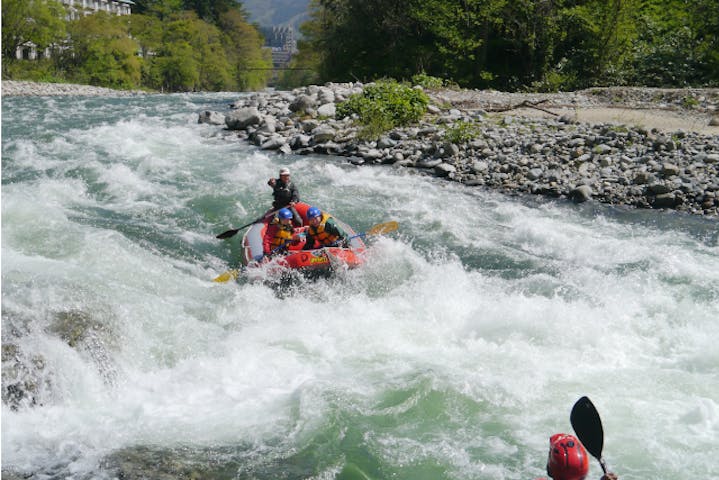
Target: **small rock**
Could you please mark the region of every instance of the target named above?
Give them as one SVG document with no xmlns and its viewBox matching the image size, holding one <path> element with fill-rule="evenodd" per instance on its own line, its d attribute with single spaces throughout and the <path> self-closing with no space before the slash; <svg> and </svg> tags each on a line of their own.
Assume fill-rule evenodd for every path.
<svg viewBox="0 0 719 480">
<path fill-rule="evenodd" d="M 569 198 L 576 203 L 581 203 L 591 199 L 592 197 L 592 189 L 587 185 L 580 185 L 569 192 Z"/>
</svg>

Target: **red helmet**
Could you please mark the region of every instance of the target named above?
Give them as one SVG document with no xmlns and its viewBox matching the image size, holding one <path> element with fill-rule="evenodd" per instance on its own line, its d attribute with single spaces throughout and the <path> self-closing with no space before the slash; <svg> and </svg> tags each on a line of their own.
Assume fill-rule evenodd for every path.
<svg viewBox="0 0 719 480">
<path fill-rule="evenodd" d="M 550 439 L 550 447 L 547 464 L 547 474 L 555 480 L 583 480 L 588 473 L 589 467 L 589 462 L 586 450 L 576 437 L 568 434 L 559 433 L 554 435 Z"/>
</svg>

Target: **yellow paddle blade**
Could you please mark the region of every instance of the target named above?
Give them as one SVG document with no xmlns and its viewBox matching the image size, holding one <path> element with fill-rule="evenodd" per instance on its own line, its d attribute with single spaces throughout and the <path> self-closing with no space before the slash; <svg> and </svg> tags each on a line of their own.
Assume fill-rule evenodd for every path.
<svg viewBox="0 0 719 480">
<path fill-rule="evenodd" d="M 239 270 L 230 270 L 223 273 L 217 277 L 213 279 L 213 282 L 223 283 L 228 282 L 228 281 L 237 279 L 239 274 Z"/>
<path fill-rule="evenodd" d="M 366 235 L 382 235 L 394 231 L 398 229 L 398 222 L 394 221 L 384 223 L 375 225 L 369 229 L 366 233 Z"/>
</svg>

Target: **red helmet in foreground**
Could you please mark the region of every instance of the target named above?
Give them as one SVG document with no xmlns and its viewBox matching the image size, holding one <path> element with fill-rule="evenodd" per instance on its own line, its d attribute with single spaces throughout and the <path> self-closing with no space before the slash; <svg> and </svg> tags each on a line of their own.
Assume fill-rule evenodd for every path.
<svg viewBox="0 0 719 480">
<path fill-rule="evenodd" d="M 583 480 L 588 473 L 589 467 L 589 461 L 587 453 L 580 441 L 574 436 L 567 434 L 560 433 L 553 435 L 550 439 L 550 447 L 547 465 L 547 474 L 555 480 Z"/>
</svg>

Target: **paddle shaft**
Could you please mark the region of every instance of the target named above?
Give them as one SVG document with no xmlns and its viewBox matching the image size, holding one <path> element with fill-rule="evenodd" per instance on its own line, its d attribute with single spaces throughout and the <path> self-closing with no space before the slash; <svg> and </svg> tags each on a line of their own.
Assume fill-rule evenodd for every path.
<svg viewBox="0 0 719 480">
<path fill-rule="evenodd" d="M 274 214 L 280 210 L 276 210 L 267 213 L 260 217 L 247 224 L 237 228 L 226 231 L 216 236 L 216 238 L 221 239 L 225 239 L 230 238 L 237 234 L 241 230 L 261 221 L 265 218 Z"/>
<path fill-rule="evenodd" d="M 396 230 L 398 227 L 398 223 L 393 221 L 375 225 L 367 231 L 356 234 L 351 236 L 347 238 L 347 242 L 359 237 L 366 238 L 367 236 L 380 235 Z M 327 246 L 336 246 L 340 243 L 337 241 Z"/>
<path fill-rule="evenodd" d="M 348 238 L 348 241 L 358 237 L 363 237 L 375 235 L 380 235 L 394 231 L 398 229 L 398 223 L 394 221 L 384 223 L 375 225 L 365 232 L 360 233 L 352 236 Z"/>
</svg>

